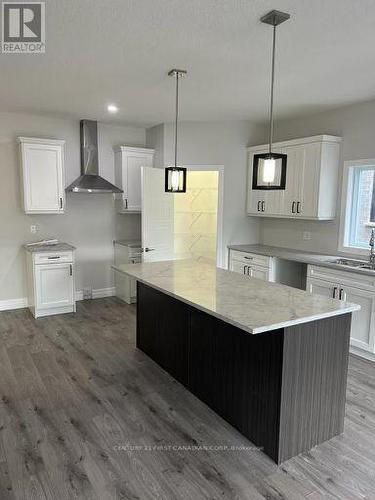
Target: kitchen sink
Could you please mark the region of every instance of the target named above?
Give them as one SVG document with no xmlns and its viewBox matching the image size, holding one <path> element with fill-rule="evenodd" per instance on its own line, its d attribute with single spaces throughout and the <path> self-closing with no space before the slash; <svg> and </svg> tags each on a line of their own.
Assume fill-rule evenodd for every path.
<svg viewBox="0 0 375 500">
<path fill-rule="evenodd" d="M 339 258 L 339 259 L 328 261 L 334 264 L 350 267 L 363 269 L 367 269 L 375 271 L 375 267 L 371 266 L 372 265 L 368 262 L 360 260 L 351 259 Z"/>
</svg>

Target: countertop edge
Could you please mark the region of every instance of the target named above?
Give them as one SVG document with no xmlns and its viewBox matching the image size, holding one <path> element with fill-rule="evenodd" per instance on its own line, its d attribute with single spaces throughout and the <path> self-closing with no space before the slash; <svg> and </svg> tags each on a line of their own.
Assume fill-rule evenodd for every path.
<svg viewBox="0 0 375 500">
<path fill-rule="evenodd" d="M 371 270 L 341 265 L 324 260 L 325 256 L 328 259 L 332 258 L 333 259 L 345 258 L 350 259 L 356 257 L 344 257 L 336 255 L 322 254 L 315 252 L 310 252 L 281 247 L 271 247 L 273 250 L 268 250 L 266 245 L 263 246 L 267 248 L 262 249 L 262 245 L 254 244 L 240 244 L 238 245 L 227 245 L 227 249 L 246 253 L 250 253 L 287 260 L 304 264 L 312 265 L 334 269 L 340 271 L 375 277 L 375 272 Z"/>
<path fill-rule="evenodd" d="M 265 326 L 265 327 L 248 328 L 227 317 L 225 317 L 217 313 L 198 304 L 192 302 L 172 292 L 147 281 L 146 279 L 137 277 L 126 271 L 116 267 L 112 264 L 111 268 L 128 276 L 144 284 L 169 296 L 187 304 L 199 310 L 217 318 L 242 330 L 253 335 L 267 332 L 306 323 L 354 312 L 361 309 L 359 305 L 348 306 L 348 308 L 306 317 Z"/>
<path fill-rule="evenodd" d="M 24 243 L 23 247 L 27 252 L 32 253 L 37 253 L 54 252 L 73 251 L 77 248 L 72 245 L 65 243 L 57 243 L 59 244 L 51 245 L 42 245 L 38 246 L 38 245 L 29 246 L 25 244 Z"/>
</svg>

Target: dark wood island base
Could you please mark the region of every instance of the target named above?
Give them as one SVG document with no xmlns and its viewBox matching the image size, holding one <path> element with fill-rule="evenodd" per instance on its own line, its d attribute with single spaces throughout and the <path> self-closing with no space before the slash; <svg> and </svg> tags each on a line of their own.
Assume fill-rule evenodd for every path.
<svg viewBox="0 0 375 500">
<path fill-rule="evenodd" d="M 138 281 L 137 322 L 137 346 L 164 369 L 268 455 L 278 464 L 343 432 L 344 421 L 351 313 L 331 317 L 258 334 L 251 334 Z"/>
</svg>

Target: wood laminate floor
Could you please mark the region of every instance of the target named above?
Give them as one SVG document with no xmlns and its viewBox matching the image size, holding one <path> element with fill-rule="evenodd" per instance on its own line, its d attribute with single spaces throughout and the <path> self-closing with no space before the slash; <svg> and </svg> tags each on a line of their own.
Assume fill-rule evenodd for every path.
<svg viewBox="0 0 375 500">
<path fill-rule="evenodd" d="M 181 386 L 142 353 L 135 349 L 135 308 L 110 298 L 79 302 L 77 313 L 34 320 L 27 309 L 0 313 L 0 500 L 65 500 L 79 499 L 100 500 L 127 499 L 131 500 L 270 499 L 309 499 L 375 499 L 375 365 L 351 356 L 348 386 L 345 434 L 277 467 L 274 463 L 229 425 Z"/>
</svg>

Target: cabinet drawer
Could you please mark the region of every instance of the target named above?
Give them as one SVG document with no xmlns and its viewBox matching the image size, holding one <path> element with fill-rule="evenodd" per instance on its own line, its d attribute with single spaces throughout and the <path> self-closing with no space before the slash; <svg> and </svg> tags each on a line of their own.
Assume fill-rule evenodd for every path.
<svg viewBox="0 0 375 500">
<path fill-rule="evenodd" d="M 69 251 L 67 252 L 43 252 L 34 254 L 34 264 L 49 264 L 56 263 L 73 262 L 73 252 Z"/>
<path fill-rule="evenodd" d="M 359 273 L 352 272 L 348 271 L 341 271 L 336 269 L 332 269 L 327 267 L 322 267 L 309 265 L 308 267 L 307 276 L 313 278 L 319 279 L 332 282 L 339 282 L 343 286 L 347 286 L 374 291 L 375 287 L 375 276 L 371 276 Z"/>
<path fill-rule="evenodd" d="M 230 250 L 230 259 L 249 265 L 253 265 L 265 267 L 269 268 L 271 264 L 272 257 L 255 254 L 253 253 L 243 252 L 235 250 Z"/>
</svg>

